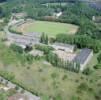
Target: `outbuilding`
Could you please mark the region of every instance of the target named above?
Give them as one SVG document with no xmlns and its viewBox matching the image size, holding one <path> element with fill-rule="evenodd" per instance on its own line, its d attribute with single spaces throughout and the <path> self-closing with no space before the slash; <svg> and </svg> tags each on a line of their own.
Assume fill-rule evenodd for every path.
<svg viewBox="0 0 101 100">
<path fill-rule="evenodd" d="M 85 67 L 91 59 L 93 55 L 93 50 L 87 48 L 83 48 L 85 49 L 82 49 L 80 53 L 74 58 L 74 62 L 80 64 L 80 71 L 83 71 Z"/>
<path fill-rule="evenodd" d="M 55 43 L 51 45 L 55 50 L 59 50 L 67 52 L 72 52 L 70 53 L 74 52 L 75 48 L 75 45 L 66 44 L 62 43 Z"/>
</svg>

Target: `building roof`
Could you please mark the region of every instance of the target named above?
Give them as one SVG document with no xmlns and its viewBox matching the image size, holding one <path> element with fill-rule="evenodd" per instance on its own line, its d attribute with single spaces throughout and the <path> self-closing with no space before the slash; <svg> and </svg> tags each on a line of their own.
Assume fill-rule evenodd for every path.
<svg viewBox="0 0 101 100">
<path fill-rule="evenodd" d="M 40 39 L 40 38 L 36 36 L 36 33 L 34 37 L 34 33 L 33 36 L 24 35 L 14 34 L 10 34 L 12 33 L 8 34 L 7 35 L 8 40 L 11 40 L 15 43 L 23 45 L 26 45 L 39 43 Z"/>
<path fill-rule="evenodd" d="M 97 10 L 101 10 L 101 1 L 100 0 L 95 2 L 90 3 L 90 6 L 97 9 Z"/>
<path fill-rule="evenodd" d="M 92 51 L 93 50 L 85 48 L 83 49 L 82 49 L 80 53 L 74 58 L 74 62 L 81 63 L 79 64 L 84 64 L 86 60 Z"/>
<path fill-rule="evenodd" d="M 53 45 L 64 47 L 70 48 L 74 48 L 76 46 L 74 45 L 67 44 L 61 43 L 54 43 Z"/>
</svg>

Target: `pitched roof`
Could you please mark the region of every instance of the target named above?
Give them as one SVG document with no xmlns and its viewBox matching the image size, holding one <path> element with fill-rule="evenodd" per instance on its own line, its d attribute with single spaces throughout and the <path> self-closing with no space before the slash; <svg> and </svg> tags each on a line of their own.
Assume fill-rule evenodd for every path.
<svg viewBox="0 0 101 100">
<path fill-rule="evenodd" d="M 82 49 L 80 53 L 74 58 L 74 62 L 81 63 L 79 64 L 84 64 L 86 60 L 92 51 L 93 50 L 85 48 L 83 49 Z"/>
</svg>

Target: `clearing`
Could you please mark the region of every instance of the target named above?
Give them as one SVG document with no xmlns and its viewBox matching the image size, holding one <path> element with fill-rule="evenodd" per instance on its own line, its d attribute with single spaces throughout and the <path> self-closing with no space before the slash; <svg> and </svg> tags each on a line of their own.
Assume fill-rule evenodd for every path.
<svg viewBox="0 0 101 100">
<path fill-rule="evenodd" d="M 34 32 L 43 33 L 43 32 L 49 35 L 50 36 L 55 36 L 60 33 L 71 34 L 75 34 L 77 32 L 78 28 L 78 26 L 70 24 L 55 22 L 41 21 L 31 21 L 33 22 L 28 22 L 16 28 L 17 27 L 13 27 L 13 29 L 17 29 L 15 30 L 25 33 Z"/>
</svg>

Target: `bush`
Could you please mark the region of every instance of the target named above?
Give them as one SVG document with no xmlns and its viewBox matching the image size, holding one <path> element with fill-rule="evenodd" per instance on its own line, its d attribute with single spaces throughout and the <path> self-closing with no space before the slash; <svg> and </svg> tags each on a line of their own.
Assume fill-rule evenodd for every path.
<svg viewBox="0 0 101 100">
<path fill-rule="evenodd" d="M 90 68 L 86 68 L 83 72 L 83 74 L 88 75 L 89 75 L 93 72 L 92 71 Z"/>
<path fill-rule="evenodd" d="M 55 50 L 51 47 L 46 45 L 35 45 L 35 48 L 44 52 L 44 54 L 48 54 L 50 51 Z"/>
<path fill-rule="evenodd" d="M 18 90 L 19 90 L 19 86 L 16 86 L 15 89 Z"/>
<path fill-rule="evenodd" d="M 19 46 L 15 44 L 11 44 L 10 47 L 13 51 L 20 53 L 23 53 L 23 48 L 22 48 Z"/>
<path fill-rule="evenodd" d="M 30 64 L 32 64 L 33 60 L 33 56 L 29 54 L 28 53 L 25 57 L 27 62 Z"/>
<path fill-rule="evenodd" d="M 8 80 L 14 80 L 15 78 L 14 74 L 13 73 L 9 73 L 4 71 L 0 71 L 0 75 Z"/>
<path fill-rule="evenodd" d="M 98 64 L 94 66 L 94 69 L 101 69 L 101 64 Z"/>
<path fill-rule="evenodd" d="M 98 62 L 101 63 L 101 53 L 100 53 L 97 58 Z"/>
<path fill-rule="evenodd" d="M 57 74 L 56 73 L 52 73 L 51 76 L 54 80 L 57 76 Z"/>
<path fill-rule="evenodd" d="M 89 88 L 87 84 L 86 83 L 82 83 L 78 86 L 78 90 L 81 91 L 87 91 Z"/>
<path fill-rule="evenodd" d="M 67 75 L 64 75 L 62 78 L 62 80 L 66 80 L 68 78 Z"/>
<path fill-rule="evenodd" d="M 11 26 L 8 28 L 9 32 L 10 32 L 14 34 L 18 34 L 22 35 L 24 33 L 16 31 L 12 29 L 11 30 Z"/>
</svg>

